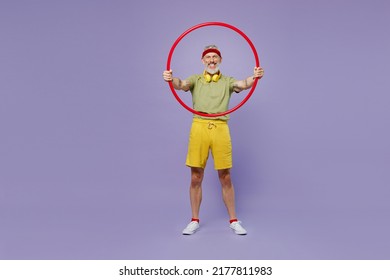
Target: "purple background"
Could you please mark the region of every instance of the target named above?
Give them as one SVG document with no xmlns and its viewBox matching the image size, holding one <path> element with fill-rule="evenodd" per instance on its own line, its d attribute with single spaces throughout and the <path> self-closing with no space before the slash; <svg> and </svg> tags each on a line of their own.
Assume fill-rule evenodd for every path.
<svg viewBox="0 0 390 280">
<path fill-rule="evenodd" d="M 0 246 L 0 259 L 390 259 L 390 187 L 390 112 L 390 67 L 390 1 L 362 1 L 277 1 L 79 1 L 12 1 L 0 2 Z M 236 188 L 238 215 L 250 233 L 245 237 L 234 235 L 228 227 L 227 214 L 221 198 L 220 186 L 211 160 L 206 171 L 201 217 L 202 229 L 194 236 L 182 236 L 181 231 L 191 217 L 188 197 L 189 171 L 184 164 L 189 129 L 192 116 L 177 103 L 162 77 L 170 47 L 176 38 L 189 27 L 207 21 L 224 21 L 241 29 L 250 37 L 258 51 L 266 75 L 247 104 L 232 115 L 230 123 L 234 148 L 233 180 Z M 221 67 L 224 73 L 240 78 L 251 75 L 254 64 L 253 55 L 245 41 L 233 31 L 220 27 L 208 27 L 194 31 L 177 46 L 172 62 L 174 73 L 182 78 L 202 70 L 199 58 L 203 46 L 213 42 L 220 46 L 224 59 Z M 180 93 L 184 100 L 189 101 L 185 93 Z M 236 96 L 234 103 L 245 96 Z"/>
</svg>

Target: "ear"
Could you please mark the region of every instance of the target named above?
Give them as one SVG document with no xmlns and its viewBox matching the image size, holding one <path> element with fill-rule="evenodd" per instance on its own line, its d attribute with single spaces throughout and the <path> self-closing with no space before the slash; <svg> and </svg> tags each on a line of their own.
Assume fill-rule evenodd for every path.
<svg viewBox="0 0 390 280">
<path fill-rule="evenodd" d="M 206 64 L 206 63 L 202 57 L 201 60 L 204 65 Z"/>
</svg>

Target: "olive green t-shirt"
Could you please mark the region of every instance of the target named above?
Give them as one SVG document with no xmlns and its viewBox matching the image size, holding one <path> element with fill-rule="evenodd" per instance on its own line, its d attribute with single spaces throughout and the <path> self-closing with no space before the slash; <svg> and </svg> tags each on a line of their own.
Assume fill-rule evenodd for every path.
<svg viewBox="0 0 390 280">
<path fill-rule="evenodd" d="M 233 85 L 236 79 L 227 76 L 221 75 L 220 79 L 216 82 L 206 82 L 203 74 L 189 76 L 186 80 L 190 82 L 190 91 L 192 95 L 193 108 L 197 111 L 209 114 L 214 114 L 224 112 L 228 110 L 229 104 L 230 99 L 233 92 Z M 216 117 L 217 119 L 228 120 L 229 119 L 229 115 L 222 116 Z M 204 118 L 208 119 L 208 117 L 199 116 L 198 114 L 193 117 Z"/>
</svg>

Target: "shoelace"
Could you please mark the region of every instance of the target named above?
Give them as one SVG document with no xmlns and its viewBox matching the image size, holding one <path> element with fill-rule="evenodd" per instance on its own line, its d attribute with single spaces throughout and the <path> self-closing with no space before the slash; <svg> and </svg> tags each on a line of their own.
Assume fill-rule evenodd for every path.
<svg viewBox="0 0 390 280">
<path fill-rule="evenodd" d="M 197 224 L 199 224 L 195 221 L 190 222 L 187 226 L 186 229 L 191 230 L 192 230 L 197 227 Z"/>
<path fill-rule="evenodd" d="M 234 228 L 242 228 L 241 223 L 241 221 L 236 221 L 238 222 L 233 222 L 232 225 Z"/>
</svg>

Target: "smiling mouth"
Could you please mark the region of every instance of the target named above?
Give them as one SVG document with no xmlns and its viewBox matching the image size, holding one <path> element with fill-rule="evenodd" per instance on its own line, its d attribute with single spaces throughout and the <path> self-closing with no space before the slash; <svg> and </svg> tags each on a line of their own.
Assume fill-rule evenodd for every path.
<svg viewBox="0 0 390 280">
<path fill-rule="evenodd" d="M 218 72 L 219 70 L 219 65 L 216 63 L 209 63 L 208 65 L 207 63 L 206 71 L 210 74 L 212 75 Z"/>
</svg>

